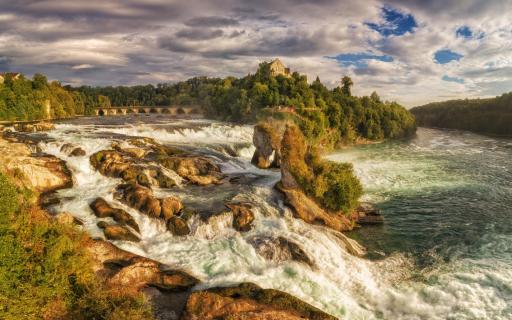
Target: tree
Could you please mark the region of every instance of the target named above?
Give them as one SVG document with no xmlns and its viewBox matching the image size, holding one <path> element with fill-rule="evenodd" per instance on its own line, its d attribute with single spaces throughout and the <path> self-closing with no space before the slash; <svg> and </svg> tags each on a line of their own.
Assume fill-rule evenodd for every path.
<svg viewBox="0 0 512 320">
<path fill-rule="evenodd" d="M 353 82 L 351 78 L 347 76 L 344 76 L 341 81 L 342 85 L 342 90 L 343 94 L 348 95 L 346 96 L 351 96 L 351 87 L 353 86 Z"/>
</svg>

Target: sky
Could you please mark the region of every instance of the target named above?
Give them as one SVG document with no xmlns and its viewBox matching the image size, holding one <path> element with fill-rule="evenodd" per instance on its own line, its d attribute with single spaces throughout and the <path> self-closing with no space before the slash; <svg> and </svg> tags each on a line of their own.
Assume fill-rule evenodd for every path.
<svg viewBox="0 0 512 320">
<path fill-rule="evenodd" d="M 64 84 L 79 85 L 130 85 L 179 81 L 202 75 L 214 77 L 243 76 L 255 71 L 259 63 L 278 57 L 294 71 L 306 74 L 311 82 L 317 76 L 329 87 L 338 86 L 343 75 L 353 77 L 355 95 L 368 95 L 375 89 L 383 99 L 397 101 L 407 107 L 455 98 L 496 96 L 512 90 L 512 0 L 390 0 L 385 2 L 374 0 L 264 0 L 255 1 L 215 0 L 204 1 L 192 0 L 122 0 L 116 1 L 86 0 L 0 0 L 0 71 L 21 72 L 29 76 L 39 72 Z"/>
</svg>

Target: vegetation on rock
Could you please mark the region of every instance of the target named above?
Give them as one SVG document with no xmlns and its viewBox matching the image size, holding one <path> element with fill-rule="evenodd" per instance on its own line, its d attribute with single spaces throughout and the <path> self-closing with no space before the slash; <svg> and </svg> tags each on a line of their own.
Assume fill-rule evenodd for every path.
<svg viewBox="0 0 512 320">
<path fill-rule="evenodd" d="M 487 99 L 474 99 L 454 100 L 432 103 L 411 109 L 411 112 L 416 116 L 419 126 L 436 127 L 466 130 L 483 133 L 502 135 L 512 135 L 512 92 L 493 98 Z"/>
<path fill-rule="evenodd" d="M 362 194 L 362 186 L 353 171 L 352 165 L 348 163 L 337 163 L 325 160 L 321 158 L 318 151 L 312 147 L 308 147 L 304 137 L 301 131 L 297 126 L 289 125 L 286 129 L 281 144 L 282 161 L 284 170 L 289 170 L 302 190 L 309 196 L 313 198 L 325 209 L 332 211 L 340 211 L 348 212 L 357 205 L 357 201 Z"/>
</svg>

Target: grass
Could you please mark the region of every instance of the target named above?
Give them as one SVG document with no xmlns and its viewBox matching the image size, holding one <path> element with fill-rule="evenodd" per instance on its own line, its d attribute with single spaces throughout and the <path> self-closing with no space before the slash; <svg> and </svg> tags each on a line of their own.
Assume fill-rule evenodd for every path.
<svg viewBox="0 0 512 320">
<path fill-rule="evenodd" d="M 23 190 L 13 184 L 7 175 L 0 173 L 0 319 L 151 319 L 151 311 L 141 294 L 125 293 L 105 285 L 92 270 L 92 260 L 85 248 L 89 237 L 71 226 L 55 223 L 41 209 L 32 205 L 35 194 L 29 190 Z"/>
</svg>

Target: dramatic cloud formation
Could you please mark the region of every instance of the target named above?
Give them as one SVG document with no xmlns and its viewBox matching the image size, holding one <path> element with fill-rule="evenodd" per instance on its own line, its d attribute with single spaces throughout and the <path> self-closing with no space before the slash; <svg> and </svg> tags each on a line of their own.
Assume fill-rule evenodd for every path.
<svg viewBox="0 0 512 320">
<path fill-rule="evenodd" d="M 354 93 L 361 95 L 377 90 L 384 99 L 396 100 L 408 106 L 450 98 L 498 95 L 512 89 L 512 0 L 458 0 L 409 0 L 369 1 L 349 0 L 273 0 L 251 1 L 245 0 L 179 1 L 159 0 L 89 1 L 31 0 L 9 1 L 0 0 L 0 71 L 17 71 L 31 75 L 37 71 L 68 84 L 108 85 L 153 83 L 183 80 L 193 76 L 242 76 L 255 70 L 259 62 L 279 57 L 294 70 L 307 74 L 312 81 L 317 75 L 330 86 L 336 86 L 343 75 L 350 75 L 355 83 Z"/>
</svg>

